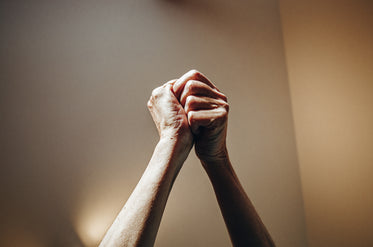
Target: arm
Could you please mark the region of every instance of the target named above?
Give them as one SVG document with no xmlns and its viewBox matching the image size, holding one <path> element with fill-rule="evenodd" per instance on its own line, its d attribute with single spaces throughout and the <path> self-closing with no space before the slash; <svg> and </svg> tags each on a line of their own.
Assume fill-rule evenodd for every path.
<svg viewBox="0 0 373 247">
<path fill-rule="evenodd" d="M 201 161 L 209 177 L 212 184 L 223 216 L 233 244 L 233 246 L 275 246 L 268 232 L 240 183 L 227 156 L 226 158 L 220 161 Z"/>
<path fill-rule="evenodd" d="M 167 199 L 175 179 L 181 167 L 188 155 L 193 144 L 193 137 L 189 128 L 185 112 L 175 97 L 172 91 L 172 81 L 153 91 L 152 96 L 148 103 L 148 107 L 161 137 L 155 149 L 152 157 L 145 171 L 133 192 L 101 242 L 100 246 L 153 246 Z"/>
<path fill-rule="evenodd" d="M 241 185 L 236 175 L 230 162 L 226 146 L 227 121 L 229 109 L 226 96 L 219 91 L 207 78 L 197 71 L 192 70 L 186 74 L 174 84 L 173 88 L 187 114 L 189 124 L 195 137 L 195 151 L 208 175 L 212 184 L 232 242 L 234 246 L 256 246 L 254 247 L 275 246 L 269 234 Z"/>
</svg>

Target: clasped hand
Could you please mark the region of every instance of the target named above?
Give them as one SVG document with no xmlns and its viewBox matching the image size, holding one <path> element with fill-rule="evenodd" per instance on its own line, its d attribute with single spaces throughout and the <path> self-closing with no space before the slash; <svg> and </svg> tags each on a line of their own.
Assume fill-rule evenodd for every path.
<svg viewBox="0 0 373 247">
<path fill-rule="evenodd" d="M 103 239 L 100 246 L 153 246 L 170 191 L 180 169 L 194 144 L 196 153 L 207 173 L 210 179 L 230 236 L 233 246 L 244 246 L 273 247 L 274 243 L 239 181 L 229 160 L 226 145 L 227 121 L 229 109 L 226 96 L 222 93 L 203 75 L 197 71 L 191 70 L 178 79 L 170 81 L 159 87 L 154 89 L 148 103 L 148 107 L 159 132 L 160 140 L 156 146 L 151 159 L 140 180 L 121 211 Z"/>
<path fill-rule="evenodd" d="M 196 154 L 203 164 L 218 160 L 227 157 L 226 144 L 227 123 L 229 107 L 226 96 L 215 87 L 206 77 L 196 70 L 191 70 L 178 79 L 170 81 L 159 87 L 153 90 L 152 94 L 148 102 L 148 107 L 159 133 L 161 139 L 170 139 L 175 141 L 179 145 L 183 146 L 185 150 L 189 152 L 194 142 Z"/>
</svg>

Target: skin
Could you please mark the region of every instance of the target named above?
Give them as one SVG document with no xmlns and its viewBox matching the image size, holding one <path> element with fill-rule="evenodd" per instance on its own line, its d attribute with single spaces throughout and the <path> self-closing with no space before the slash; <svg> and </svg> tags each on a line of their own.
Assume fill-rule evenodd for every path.
<svg viewBox="0 0 373 247">
<path fill-rule="evenodd" d="M 196 70 L 192 70 L 182 77 L 186 79 L 179 80 L 174 84 L 173 89 L 176 95 L 180 95 L 180 103 L 183 106 L 188 117 L 188 122 L 195 137 L 195 151 L 203 166 L 213 186 L 215 193 L 218 202 L 228 230 L 233 246 L 275 246 L 268 232 L 240 183 L 238 178 L 235 173 L 230 161 L 226 145 L 227 125 L 229 106 L 227 102 L 227 97 L 222 93 L 202 74 Z"/>
<path fill-rule="evenodd" d="M 172 85 L 173 81 L 153 90 L 152 95 L 148 102 L 148 107 L 159 132 L 160 139 L 155 149 L 152 157 L 146 169 L 136 187 L 103 239 L 100 246 L 153 246 L 165 206 L 174 181 L 190 151 L 193 144 L 193 136 L 190 130 L 185 112 L 172 92 Z"/>
<path fill-rule="evenodd" d="M 212 184 L 232 242 L 233 246 L 275 246 L 268 232 L 240 183 L 230 162 L 226 145 L 227 124 L 229 107 L 226 96 L 222 93 L 202 74 L 195 70 L 191 70 L 180 78 L 169 82 L 154 90 L 148 104 L 149 110 L 157 127 L 160 138 L 152 157 L 142 177 L 125 205 L 101 242 L 100 246 L 153 246 L 165 206 L 174 181 L 188 155 L 194 143 L 196 154 L 200 160 Z"/>
</svg>

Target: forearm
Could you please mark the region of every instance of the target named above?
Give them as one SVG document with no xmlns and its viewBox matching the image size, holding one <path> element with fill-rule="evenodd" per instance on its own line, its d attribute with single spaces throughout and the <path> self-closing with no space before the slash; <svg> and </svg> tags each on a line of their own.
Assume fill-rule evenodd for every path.
<svg viewBox="0 0 373 247">
<path fill-rule="evenodd" d="M 225 145 L 226 141 L 228 115 L 229 107 L 226 96 L 210 81 L 202 74 L 195 70 L 191 70 L 175 82 L 173 86 L 173 92 L 178 98 L 181 105 L 183 106 L 188 117 L 188 123 L 194 136 L 196 154 L 201 161 L 208 174 L 214 188 L 216 196 L 229 232 L 232 242 L 234 246 L 274 246 L 273 242 L 241 185 L 230 163 Z"/>
<path fill-rule="evenodd" d="M 215 162 L 211 161 L 207 162 L 202 162 L 207 172 L 213 186 L 221 211 L 228 229 L 233 246 L 253 246 L 258 247 L 271 246 L 275 246 L 269 234 L 244 190 L 235 173 L 227 155 L 226 157 Z"/>
<path fill-rule="evenodd" d="M 100 246 L 153 246 L 160 222 L 167 200 L 170 191 L 174 180 L 187 156 L 188 152 L 182 149 L 175 140 L 163 138 L 157 145 L 155 149 L 152 157 L 144 173 L 132 194 L 108 231 Z"/>
</svg>

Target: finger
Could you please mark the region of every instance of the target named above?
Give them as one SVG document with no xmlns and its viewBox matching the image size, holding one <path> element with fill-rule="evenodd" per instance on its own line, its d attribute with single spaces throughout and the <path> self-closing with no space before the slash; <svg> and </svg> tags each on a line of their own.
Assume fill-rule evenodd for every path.
<svg viewBox="0 0 373 247">
<path fill-rule="evenodd" d="M 154 89 L 153 90 L 149 99 L 147 105 L 149 109 L 152 108 L 152 107 L 154 103 L 153 101 L 164 94 L 166 92 L 170 97 L 175 98 L 176 102 L 177 100 L 172 90 L 172 87 L 173 85 L 176 81 L 176 79 L 172 80 L 171 80 L 158 87 Z"/>
<path fill-rule="evenodd" d="M 166 91 L 167 89 L 167 92 L 171 94 L 171 97 L 175 97 L 176 98 L 174 93 L 173 91 L 173 87 L 174 83 L 178 80 L 176 79 L 172 79 L 174 80 L 171 80 L 167 82 L 163 85 L 162 86 Z"/>
<path fill-rule="evenodd" d="M 175 94 L 175 95 L 179 100 L 179 97 L 187 81 L 192 80 L 197 80 L 202 82 L 213 88 L 216 88 L 214 84 L 209 81 L 203 74 L 196 70 L 190 70 L 177 80 L 173 86 L 173 90 Z"/>
<path fill-rule="evenodd" d="M 176 96 L 173 89 L 173 85 L 176 83 L 177 79 L 174 79 L 169 81 L 165 84 L 170 85 L 170 90 L 175 98 L 176 98 Z"/>
<path fill-rule="evenodd" d="M 178 79 L 175 79 L 171 80 L 165 83 L 164 86 L 166 85 L 170 85 L 173 86 L 174 84 L 177 80 Z"/>
<path fill-rule="evenodd" d="M 184 109 L 187 114 L 190 111 L 205 110 L 214 109 L 219 107 L 223 107 L 227 109 L 228 111 L 228 103 L 221 99 L 215 99 L 208 97 L 190 95 L 190 96 L 187 97 Z"/>
<path fill-rule="evenodd" d="M 215 109 L 210 110 L 190 111 L 188 113 L 188 121 L 192 131 L 194 134 L 198 134 L 200 132 L 200 128 L 203 127 L 210 128 L 208 129 L 213 129 L 218 126 L 223 126 L 224 124 L 227 120 L 228 116 L 228 112 L 223 108 L 217 108 Z"/>
<path fill-rule="evenodd" d="M 180 103 L 184 106 L 185 106 L 186 98 L 191 95 L 200 96 L 204 96 L 214 98 L 220 98 L 226 101 L 227 99 L 225 95 L 217 90 L 210 87 L 204 83 L 199 81 L 191 80 L 186 83 L 186 84 L 179 99 Z"/>
</svg>

